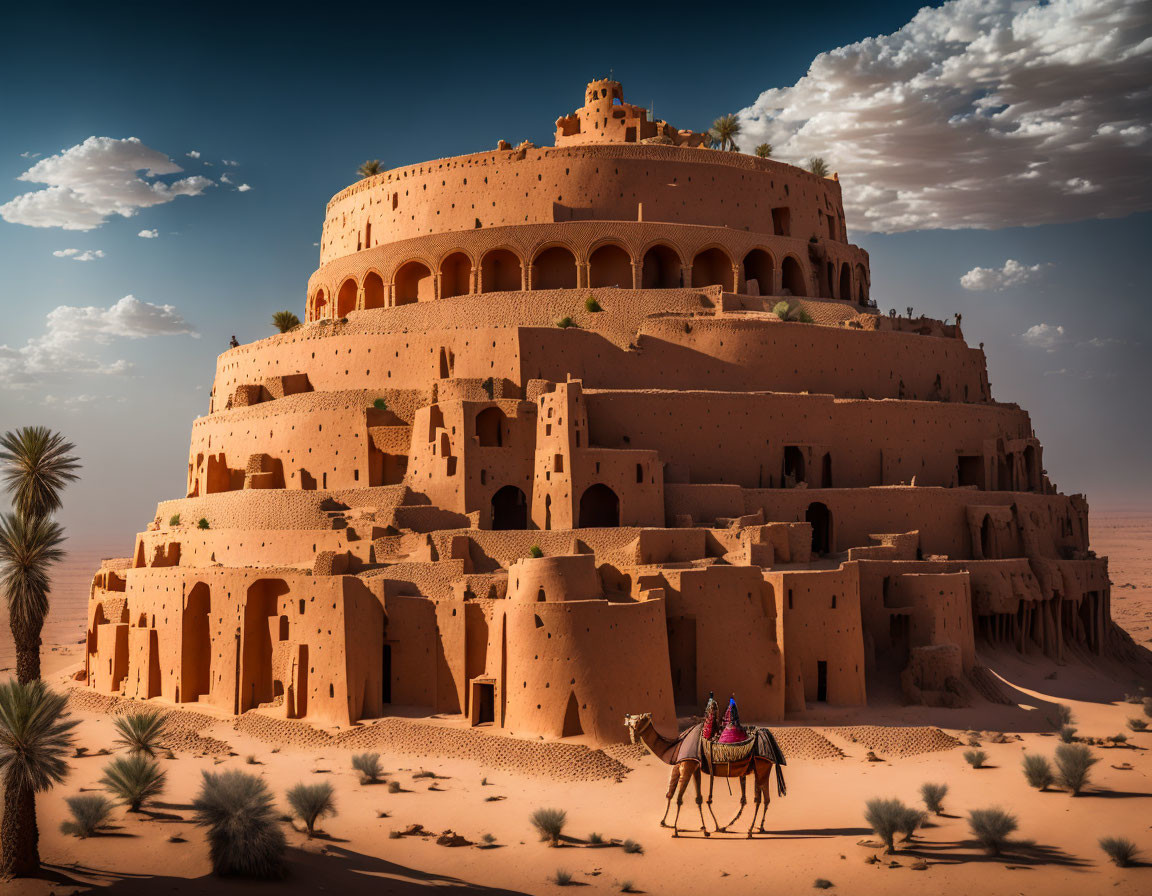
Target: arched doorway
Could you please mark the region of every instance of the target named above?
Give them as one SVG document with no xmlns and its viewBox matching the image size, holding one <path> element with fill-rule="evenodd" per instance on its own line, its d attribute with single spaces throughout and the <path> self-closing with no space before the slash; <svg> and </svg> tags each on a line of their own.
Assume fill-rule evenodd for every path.
<svg viewBox="0 0 1152 896">
<path fill-rule="evenodd" d="M 812 525 L 812 551 L 817 554 L 826 554 L 831 552 L 833 543 L 832 534 L 832 516 L 828 507 L 819 501 L 809 505 L 804 518 Z"/>
<path fill-rule="evenodd" d="M 276 619 L 276 641 L 280 640 L 282 631 L 279 621 L 279 598 L 290 591 L 285 581 L 278 579 L 262 579 L 249 586 L 243 612 L 241 670 L 238 712 L 244 712 L 272 700 L 274 696 L 274 673 L 273 666 L 274 646 L 272 624 Z"/>
<path fill-rule="evenodd" d="M 605 287 L 632 288 L 633 280 L 631 259 L 627 251 L 615 244 L 606 244 L 596 249 L 589 258 L 589 284 L 590 288 Z"/>
<path fill-rule="evenodd" d="M 351 312 L 356 310 L 357 284 L 354 279 L 350 278 L 341 283 L 337 296 L 337 301 L 336 316 L 341 318 L 346 316 Z"/>
<path fill-rule="evenodd" d="M 782 264 L 782 288 L 785 295 L 800 296 L 807 296 L 807 290 L 805 277 L 800 265 L 794 257 L 788 256 Z"/>
<path fill-rule="evenodd" d="M 491 502 L 492 530 L 527 530 L 528 514 L 527 502 L 524 492 L 516 486 L 506 485 L 493 494 Z"/>
<path fill-rule="evenodd" d="M 441 264 L 440 271 L 441 278 L 440 289 L 440 298 L 448 298 L 471 293 L 472 264 L 467 255 L 461 252 L 455 252 L 446 257 Z"/>
<path fill-rule="evenodd" d="M 851 269 L 848 263 L 841 264 L 839 288 L 837 297 L 842 300 L 847 301 L 852 301 L 851 278 Z"/>
<path fill-rule="evenodd" d="M 746 284 L 754 280 L 757 284 L 757 295 L 766 296 L 773 294 L 774 286 L 774 266 L 772 256 L 762 249 L 754 249 L 747 254 L 743 260 L 743 273 Z M 752 293 L 750 287 L 746 286 L 746 292 Z"/>
<path fill-rule="evenodd" d="M 522 266 L 519 258 L 510 251 L 503 249 L 494 249 L 485 254 L 481 263 L 481 292 L 521 291 L 523 287 Z"/>
<path fill-rule="evenodd" d="M 695 256 L 692 266 L 692 287 L 700 287 L 714 285 L 718 285 L 727 290 L 733 290 L 733 268 L 732 261 L 723 250 L 715 247 L 701 251 Z"/>
<path fill-rule="evenodd" d="M 210 589 L 206 583 L 201 582 L 194 586 L 186 599 L 182 617 L 180 692 L 182 702 L 195 702 L 210 694 L 211 671 L 210 604 Z"/>
<path fill-rule="evenodd" d="M 683 286 L 682 265 L 678 253 L 670 247 L 662 244 L 657 244 L 648 249 L 644 256 L 642 268 L 642 288 L 649 289 L 679 288 Z"/>
<path fill-rule="evenodd" d="M 315 294 L 313 300 L 313 309 L 312 320 L 318 320 L 326 316 L 328 302 L 326 294 L 324 289 L 319 289 Z"/>
<path fill-rule="evenodd" d="M 503 426 L 506 418 L 502 411 L 497 407 L 489 407 L 479 413 L 475 421 L 476 436 L 481 447 L 502 447 L 502 440 Z"/>
<path fill-rule="evenodd" d="M 857 293 L 859 302 L 862 306 L 867 303 L 869 299 L 869 289 L 866 270 L 862 264 L 858 264 L 856 268 L 857 284 Z"/>
<path fill-rule="evenodd" d="M 394 278 L 394 305 L 398 306 L 423 301 L 433 300 L 433 282 L 431 270 L 424 264 L 416 260 L 405 263 L 397 271 Z"/>
<path fill-rule="evenodd" d="M 381 308 L 385 306 L 385 293 L 383 280 L 377 272 L 369 272 L 364 279 L 364 309 L 370 309 Z"/>
<path fill-rule="evenodd" d="M 798 446 L 785 446 L 784 453 L 782 476 L 782 484 L 787 488 L 789 479 L 794 483 L 806 482 L 804 453 Z"/>
<path fill-rule="evenodd" d="M 620 526 L 619 498 L 612 489 L 601 483 L 596 483 L 586 489 L 580 499 L 579 516 L 579 528 L 595 528 L 616 527 Z"/>
<path fill-rule="evenodd" d="M 533 290 L 556 289 L 575 289 L 577 284 L 576 261 L 572 252 L 561 246 L 555 246 L 538 253 L 532 265 L 532 286 Z"/>
</svg>

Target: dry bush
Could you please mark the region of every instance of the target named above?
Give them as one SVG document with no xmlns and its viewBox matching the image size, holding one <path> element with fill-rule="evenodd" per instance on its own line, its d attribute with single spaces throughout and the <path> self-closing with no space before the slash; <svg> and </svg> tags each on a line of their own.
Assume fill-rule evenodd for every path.
<svg viewBox="0 0 1152 896">
<path fill-rule="evenodd" d="M 1007 844 L 1009 836 L 1018 829 L 1017 817 L 999 808 L 971 810 L 969 817 L 969 826 L 972 833 L 989 855 L 999 855 Z"/>
<path fill-rule="evenodd" d="M 1024 775 L 1029 785 L 1044 791 L 1055 782 L 1055 777 L 1049 760 L 1043 756 L 1032 754 L 1027 754 L 1023 757 L 1022 766 Z"/>
<path fill-rule="evenodd" d="M 219 773 L 203 772 L 201 791 L 193 802 L 197 823 L 208 827 L 211 862 L 215 873 L 224 876 L 234 875 L 258 878 L 281 878 L 285 872 L 284 856 L 286 845 L 284 834 L 277 824 L 271 794 L 258 776 L 235 770 L 229 770 Z"/>
<path fill-rule="evenodd" d="M 557 846 L 567 819 L 566 812 L 559 809 L 539 808 L 531 816 L 531 822 L 540 835 L 540 840 L 549 840 L 552 846 Z"/>
<path fill-rule="evenodd" d="M 106 823 L 113 809 L 113 803 L 101 794 L 81 794 L 65 798 L 67 803 L 72 819 L 62 822 L 60 830 L 65 834 L 75 836 L 82 839 L 95 836 Z"/>
<path fill-rule="evenodd" d="M 305 824 L 308 838 L 314 836 L 316 823 L 324 817 L 337 815 L 333 787 L 330 782 L 320 782 L 313 784 L 300 783 L 287 792 L 286 797 L 295 815 Z"/>
<path fill-rule="evenodd" d="M 943 801 L 948 791 L 948 787 L 946 784 L 924 783 L 921 787 L 920 791 L 922 799 L 929 811 L 937 815 L 943 814 Z"/>
</svg>

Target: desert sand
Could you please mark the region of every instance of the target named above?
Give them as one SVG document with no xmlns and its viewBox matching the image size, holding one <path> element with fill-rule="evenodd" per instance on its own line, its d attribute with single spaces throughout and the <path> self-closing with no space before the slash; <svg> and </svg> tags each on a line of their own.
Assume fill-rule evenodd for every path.
<svg viewBox="0 0 1152 896">
<path fill-rule="evenodd" d="M 637 746 L 592 750 L 575 739 L 557 745 L 468 730 L 454 719 L 399 720 L 324 732 L 250 713 L 238 720 L 172 708 L 174 759 L 161 759 L 169 782 L 162 800 L 139 814 L 118 809 L 109 834 L 82 841 L 59 834 L 66 796 L 95 787 L 107 758 L 92 753 L 114 749 L 111 717 L 125 703 L 80 690 L 71 702 L 87 757 L 75 759 L 68 782 L 37 800 L 45 878 L 5 884 L 4 894 L 259 892 L 557 892 L 556 870 L 565 868 L 587 892 L 618 892 L 626 881 L 647 894 L 696 894 L 718 886 L 726 893 L 801 892 L 823 877 L 842 893 L 1146 893 L 1152 891 L 1152 864 L 1124 869 L 1113 867 L 1096 843 L 1100 835 L 1128 836 L 1152 859 L 1152 732 L 1132 734 L 1124 723 L 1142 710 L 1122 698 L 1136 687 L 1124 671 L 983 651 L 980 660 L 1001 678 L 1015 705 L 980 704 L 966 709 L 906 707 L 873 692 L 868 709 L 811 711 L 775 728 L 789 758 L 786 798 L 773 797 L 765 833 L 745 839 L 750 808 L 732 833 L 702 837 L 691 790 L 681 813 L 681 837 L 660 826 L 669 769 Z M 190 806 L 202 771 L 232 767 L 262 775 L 279 798 L 297 781 L 331 780 L 336 789 L 339 814 L 322 822 L 323 834 L 311 840 L 287 821 L 292 876 L 282 884 L 229 881 L 212 877 L 202 830 L 193 824 Z M 1152 514 L 1100 513 L 1092 521 L 1093 548 L 1110 559 L 1114 617 L 1145 648 L 1152 643 Z M 1080 736 L 1096 739 L 1126 731 L 1128 746 L 1092 746 L 1100 761 L 1083 796 L 1031 790 L 1019 771 L 1024 752 L 1052 755 L 1058 742 L 1049 719 L 1056 702 L 1071 706 Z M 63 689 L 80 663 L 87 581 L 99 549 L 77 550 L 57 576 L 52 615 L 45 632 L 44 675 Z M 893 856 L 884 856 L 863 819 L 865 799 L 893 796 L 915 805 L 922 782 L 947 783 L 946 810 Z M 1017 841 L 1003 857 L 986 857 L 971 838 L 965 819 L 968 810 L 999 805 L 1017 814 Z M 557 849 L 538 841 L 528 817 L 539 806 L 567 810 L 566 841 Z M 398 793 L 383 785 L 362 785 L 349 764 L 354 751 L 377 750 Z M 448 829 L 478 845 L 486 833 L 496 837 L 493 848 L 440 846 L 436 837 Z M 738 799 L 718 780 L 714 808 L 722 823 L 735 813 Z M 986 769 L 970 769 L 962 754 L 973 735 L 989 757 Z M 11 674 L 11 646 L 5 624 L 0 646 L 0 674 Z M 389 837 L 418 824 L 432 836 Z M 593 831 L 615 842 L 601 848 L 587 843 Z M 628 853 L 619 844 L 629 838 L 643 845 L 642 853 Z"/>
</svg>

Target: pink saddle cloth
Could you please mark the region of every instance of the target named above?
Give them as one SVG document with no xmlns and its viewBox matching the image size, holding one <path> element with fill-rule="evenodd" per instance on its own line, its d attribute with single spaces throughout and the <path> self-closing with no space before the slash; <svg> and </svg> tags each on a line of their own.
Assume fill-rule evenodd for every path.
<svg viewBox="0 0 1152 896">
<path fill-rule="evenodd" d="M 749 738 L 743 728 L 739 726 L 727 725 L 719 738 L 719 743 L 726 744 L 731 744 L 740 743 L 745 741 Z"/>
</svg>

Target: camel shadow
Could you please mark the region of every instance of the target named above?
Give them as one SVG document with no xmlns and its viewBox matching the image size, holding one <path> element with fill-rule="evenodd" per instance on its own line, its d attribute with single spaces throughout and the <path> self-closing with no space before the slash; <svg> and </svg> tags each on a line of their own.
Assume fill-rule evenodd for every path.
<svg viewBox="0 0 1152 896">
<path fill-rule="evenodd" d="M 920 840 L 915 842 L 902 844 L 898 854 L 913 857 L 940 864 L 992 863 L 1029 867 L 1056 866 L 1072 869 L 1090 868 L 1092 864 L 1056 847 L 1038 844 L 1028 841 L 1010 841 L 999 855 L 991 855 L 983 851 L 981 844 L 977 840 L 933 841 Z"/>
<path fill-rule="evenodd" d="M 871 834 L 873 829 L 866 827 L 840 827 L 838 828 L 817 828 L 782 830 L 769 829 L 761 838 L 778 839 L 784 840 L 789 839 L 804 839 L 827 838 L 842 836 L 862 836 Z"/>
</svg>

